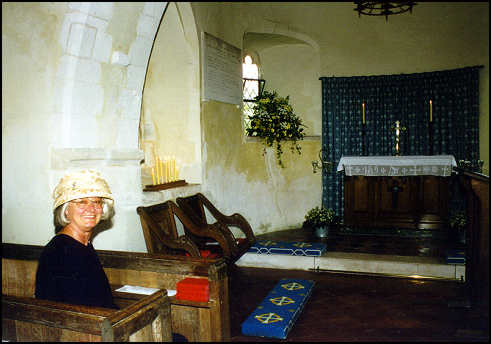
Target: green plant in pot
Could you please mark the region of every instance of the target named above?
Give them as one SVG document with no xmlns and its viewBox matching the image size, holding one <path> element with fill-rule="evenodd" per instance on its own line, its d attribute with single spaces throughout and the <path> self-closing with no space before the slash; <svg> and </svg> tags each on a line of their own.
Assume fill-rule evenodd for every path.
<svg viewBox="0 0 491 344">
<path fill-rule="evenodd" d="M 291 142 L 291 152 L 297 151 L 301 155 L 301 148 L 297 142 L 305 137 L 304 129 L 305 125 L 302 123 L 302 119 L 297 116 L 289 102 L 289 96 L 285 97 L 280 97 L 275 91 L 271 92 L 265 91 L 254 99 L 257 101 L 253 108 L 253 115 L 248 117 L 250 121 L 246 131 L 248 136 L 260 138 L 264 145 L 263 154 L 266 154 L 266 147 L 271 147 L 275 146 L 277 162 L 281 167 L 284 167 L 281 157 L 283 152 L 282 143 L 286 141 Z"/>
<path fill-rule="evenodd" d="M 463 211 L 459 211 L 452 213 L 449 219 L 449 224 L 450 226 L 453 230 L 456 237 L 459 242 L 464 243 L 466 242 L 465 233 L 465 228 L 467 224 L 467 217 L 465 212 Z"/>
<path fill-rule="evenodd" d="M 315 235 L 319 237 L 327 237 L 329 230 L 329 228 L 338 223 L 338 218 L 335 213 L 334 209 L 316 206 L 307 212 L 303 226 L 304 227 L 315 231 Z"/>
</svg>

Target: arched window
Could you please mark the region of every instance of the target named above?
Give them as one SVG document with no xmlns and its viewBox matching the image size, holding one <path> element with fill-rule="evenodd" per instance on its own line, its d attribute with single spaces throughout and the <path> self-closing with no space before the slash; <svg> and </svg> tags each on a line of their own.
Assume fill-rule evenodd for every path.
<svg viewBox="0 0 491 344">
<path fill-rule="evenodd" d="M 244 58 L 242 67 L 243 77 L 243 104 L 244 126 L 244 133 L 249 123 L 249 116 L 252 115 L 252 110 L 255 105 L 255 98 L 263 92 L 265 80 L 259 78 L 259 69 L 257 64 L 255 63 L 250 55 L 246 55 Z"/>
</svg>

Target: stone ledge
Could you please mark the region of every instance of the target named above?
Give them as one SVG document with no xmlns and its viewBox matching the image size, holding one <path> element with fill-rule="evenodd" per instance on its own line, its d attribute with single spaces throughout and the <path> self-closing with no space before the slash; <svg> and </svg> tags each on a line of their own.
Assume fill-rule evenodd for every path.
<svg viewBox="0 0 491 344">
<path fill-rule="evenodd" d="M 148 206 L 165 202 L 166 201 L 171 200 L 175 201 L 176 198 L 180 197 L 184 197 L 196 194 L 196 193 L 201 192 L 201 184 L 189 184 L 184 186 L 164 190 L 156 191 L 147 191 L 143 192 L 142 200 L 143 206 Z"/>
<path fill-rule="evenodd" d="M 461 280 L 465 280 L 465 265 L 447 264 L 436 258 L 425 257 L 394 256 L 357 253 L 333 252 L 325 252 L 321 257 L 294 256 L 278 254 L 258 254 L 247 252 L 235 263 L 239 266 L 251 267 L 310 270 L 308 269 L 319 269 L 344 272 L 350 272 L 402 276 L 414 276 L 416 275 L 429 278 L 437 278 Z"/>
<path fill-rule="evenodd" d="M 51 148 L 51 168 L 56 169 L 65 169 L 75 167 L 107 166 L 116 165 L 136 165 L 139 167 L 140 162 L 144 157 L 143 151 L 139 150 L 109 150 L 102 148 Z"/>
</svg>

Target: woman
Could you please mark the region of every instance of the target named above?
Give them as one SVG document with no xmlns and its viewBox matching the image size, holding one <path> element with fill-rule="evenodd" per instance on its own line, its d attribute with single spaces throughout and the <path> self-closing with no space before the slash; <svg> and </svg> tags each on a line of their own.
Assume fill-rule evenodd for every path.
<svg viewBox="0 0 491 344">
<path fill-rule="evenodd" d="M 73 304 L 111 308 L 119 308 L 114 304 L 109 283 L 95 250 L 90 241 L 92 230 L 100 221 L 109 219 L 113 213 L 113 197 L 107 183 L 97 172 L 90 170 L 68 173 L 60 181 L 53 193 L 54 203 L 53 207 L 56 227 L 63 227 L 45 247 L 40 257 L 36 277 L 35 297 L 41 299 L 45 299 Z"/>
</svg>

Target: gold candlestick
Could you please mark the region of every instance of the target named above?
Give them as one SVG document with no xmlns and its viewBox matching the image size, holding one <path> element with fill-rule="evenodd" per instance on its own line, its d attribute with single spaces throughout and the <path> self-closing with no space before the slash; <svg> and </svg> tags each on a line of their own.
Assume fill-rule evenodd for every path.
<svg viewBox="0 0 491 344">
<path fill-rule="evenodd" d="M 365 104 L 363 101 L 362 106 L 362 123 L 365 124 Z"/>
<path fill-rule="evenodd" d="M 397 120 L 395 123 L 396 124 L 395 127 L 393 127 L 390 129 L 395 131 L 396 139 L 396 150 L 395 155 L 398 156 L 400 155 L 399 146 L 400 138 L 400 134 L 407 129 L 405 128 L 407 127 L 401 127 L 400 125 L 400 121 Z"/>
</svg>

